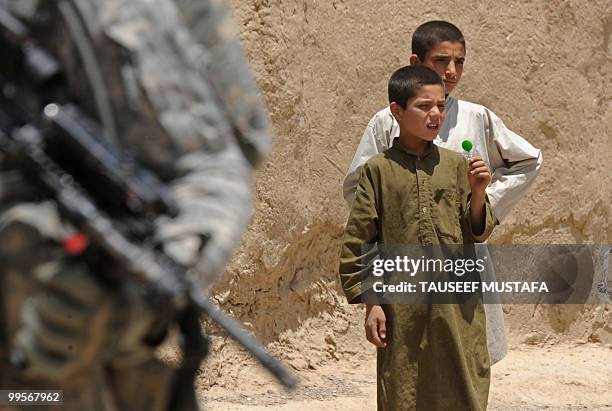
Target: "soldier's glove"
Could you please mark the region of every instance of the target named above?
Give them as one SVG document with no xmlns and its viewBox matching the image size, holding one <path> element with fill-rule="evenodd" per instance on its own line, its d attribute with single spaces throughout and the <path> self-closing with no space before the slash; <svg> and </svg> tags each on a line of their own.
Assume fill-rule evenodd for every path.
<svg viewBox="0 0 612 411">
<path fill-rule="evenodd" d="M 26 377 L 53 380 L 63 380 L 113 357 L 119 352 L 123 355 L 130 352 L 139 353 L 147 349 L 142 342 L 153 320 L 152 312 L 141 299 L 134 285 L 126 284 L 119 290 L 112 290 L 93 276 L 82 263 L 54 262 L 38 266 L 33 272 L 40 283 L 40 289 L 22 304 L 20 323 L 12 353 L 23 356 L 24 373 Z"/>
</svg>

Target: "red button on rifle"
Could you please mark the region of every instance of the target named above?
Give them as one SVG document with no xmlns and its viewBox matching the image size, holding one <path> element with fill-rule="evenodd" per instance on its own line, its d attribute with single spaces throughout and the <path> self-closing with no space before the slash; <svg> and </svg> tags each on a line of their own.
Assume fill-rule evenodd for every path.
<svg viewBox="0 0 612 411">
<path fill-rule="evenodd" d="M 88 237 L 83 233 L 78 232 L 64 239 L 63 244 L 63 248 L 68 254 L 75 255 L 81 254 L 87 247 L 89 243 Z"/>
</svg>

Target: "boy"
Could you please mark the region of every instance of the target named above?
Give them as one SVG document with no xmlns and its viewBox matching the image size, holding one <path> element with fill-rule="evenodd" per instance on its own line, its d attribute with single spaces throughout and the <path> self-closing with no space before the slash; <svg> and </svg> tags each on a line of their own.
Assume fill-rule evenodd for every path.
<svg viewBox="0 0 612 411">
<path fill-rule="evenodd" d="M 445 94 L 443 81 L 433 70 L 421 65 L 399 68 L 389 80 L 390 111 L 399 125 L 399 137 L 394 140 L 390 149 L 369 159 L 363 166 L 342 243 L 340 274 L 342 285 L 349 302 L 370 301 L 369 276 L 361 263 L 364 247 L 374 244 L 404 245 L 411 244 L 434 245 L 484 241 L 497 223 L 485 191 L 491 177 L 487 165 L 477 156 L 468 163 L 461 155 L 432 144 L 444 122 Z M 367 304 L 366 331 L 368 340 L 379 347 L 377 359 L 378 411 L 425 410 L 486 410 L 490 372 L 486 343 L 485 318 L 483 305 L 434 304 L 388 305 Z"/>
<path fill-rule="evenodd" d="M 461 152 L 461 142 L 465 139 L 472 140 L 475 148 L 490 168 L 493 175 L 493 181 L 486 189 L 499 222 L 503 220 L 532 184 L 540 170 L 542 162 L 541 152 L 518 135 L 507 129 L 501 120 L 491 111 L 485 107 L 448 96 L 461 79 L 466 52 L 465 41 L 461 32 L 456 26 L 444 21 L 430 21 L 419 26 L 415 31 L 412 38 L 412 54 L 410 58 L 410 65 L 421 64 L 434 69 L 444 81 L 446 94 L 446 120 L 439 132 L 435 142 L 438 146 Z M 374 155 L 389 148 L 394 138 L 399 135 L 399 127 L 388 106 L 376 114 L 370 121 L 364 133 L 344 181 L 343 194 L 350 207 L 359 176 L 359 171 L 364 162 Z M 487 331 L 490 356 L 493 364 L 502 359 L 506 353 L 506 339 L 501 306 L 488 304 L 486 308 L 487 312 Z M 493 268 L 489 263 L 488 274 L 493 275 Z M 486 248 L 478 248 L 479 252 L 487 252 Z"/>
</svg>

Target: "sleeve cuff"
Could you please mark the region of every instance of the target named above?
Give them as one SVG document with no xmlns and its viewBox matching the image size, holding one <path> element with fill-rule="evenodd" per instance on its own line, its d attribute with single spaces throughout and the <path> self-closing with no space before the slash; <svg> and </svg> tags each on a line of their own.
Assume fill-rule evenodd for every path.
<svg viewBox="0 0 612 411">
<path fill-rule="evenodd" d="M 471 219 L 471 192 L 468 196 L 468 198 L 465 217 L 471 234 L 475 242 L 480 243 L 486 241 L 491 234 L 495 226 L 499 223 L 495 215 L 493 208 L 490 203 L 488 195 L 485 195 L 485 226 L 483 232 L 478 235 L 475 234 L 472 226 Z"/>
<path fill-rule="evenodd" d="M 363 294 L 372 289 L 365 284 L 360 282 L 351 287 L 344 290 L 345 295 L 349 304 L 359 304 L 363 302 Z"/>
</svg>

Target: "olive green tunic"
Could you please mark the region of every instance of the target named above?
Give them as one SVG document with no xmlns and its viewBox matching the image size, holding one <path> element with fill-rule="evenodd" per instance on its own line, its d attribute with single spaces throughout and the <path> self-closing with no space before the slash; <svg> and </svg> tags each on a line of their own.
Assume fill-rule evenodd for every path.
<svg viewBox="0 0 612 411">
<path fill-rule="evenodd" d="M 480 235 L 473 235 L 470 222 L 470 189 L 467 175 L 468 163 L 461 155 L 431 144 L 421 158 L 408 153 L 395 141 L 393 147 L 369 160 L 363 167 L 343 239 L 340 263 L 340 278 L 349 303 L 357 303 L 368 287 L 363 281 L 369 267 L 361 263 L 363 246 L 374 244 L 418 244 L 425 245 L 470 243 L 483 241 L 490 235 L 496 220 L 487 198 L 485 231 Z M 425 410 L 485 410 L 488 397 L 490 369 L 486 340 L 484 309 L 482 305 L 455 304 L 383 305 L 387 320 L 387 348 L 378 349 L 377 368 L 378 394 L 378 411 Z"/>
</svg>

